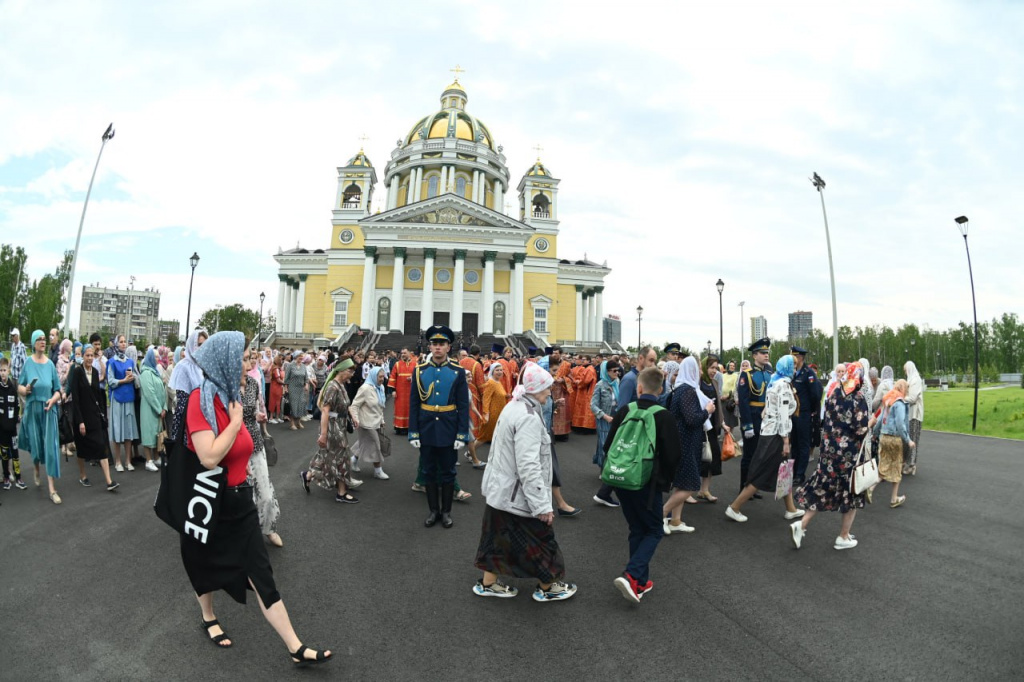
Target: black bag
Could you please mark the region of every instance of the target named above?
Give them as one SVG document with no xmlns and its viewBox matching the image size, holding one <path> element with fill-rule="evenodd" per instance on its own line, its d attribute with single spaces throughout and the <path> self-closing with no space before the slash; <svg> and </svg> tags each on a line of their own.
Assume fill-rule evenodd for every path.
<svg viewBox="0 0 1024 682">
<path fill-rule="evenodd" d="M 215 532 L 227 483 L 227 469 L 222 465 L 210 470 L 203 466 L 198 457 L 184 442 L 185 423 L 183 423 L 177 438 L 165 441 L 166 452 L 171 453 L 164 457 L 160 466 L 161 482 L 154 504 L 154 511 L 159 518 L 180 534 L 204 545 L 208 545 Z"/>
<path fill-rule="evenodd" d="M 382 457 L 389 457 L 391 454 L 391 440 L 385 433 L 383 423 L 376 432 L 379 438 L 380 448 Z"/>
<path fill-rule="evenodd" d="M 284 417 L 290 417 L 291 415 L 290 401 L 286 396 L 283 401 L 283 407 L 282 411 Z"/>
<path fill-rule="evenodd" d="M 278 450 L 274 438 L 268 434 L 264 434 L 263 438 L 267 464 L 269 466 L 276 466 L 278 459 Z"/>
<path fill-rule="evenodd" d="M 58 422 L 59 440 L 60 445 L 66 445 L 74 442 L 75 427 L 73 423 L 72 410 L 70 404 L 59 404 Z"/>
</svg>

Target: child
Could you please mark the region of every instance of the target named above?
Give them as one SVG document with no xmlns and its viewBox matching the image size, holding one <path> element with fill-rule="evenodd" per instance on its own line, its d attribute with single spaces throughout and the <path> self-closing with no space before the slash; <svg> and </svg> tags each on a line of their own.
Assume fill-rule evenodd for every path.
<svg viewBox="0 0 1024 682">
<path fill-rule="evenodd" d="M 11 480 L 9 468 L 9 460 L 13 460 L 14 485 L 19 489 L 23 490 L 27 487 L 21 478 L 19 451 L 17 445 L 17 426 L 20 420 L 20 404 L 15 383 L 9 379 L 10 361 L 6 358 L 0 358 L 0 459 L 2 459 L 3 479 L 2 488 L 9 491 L 11 487 Z"/>
</svg>

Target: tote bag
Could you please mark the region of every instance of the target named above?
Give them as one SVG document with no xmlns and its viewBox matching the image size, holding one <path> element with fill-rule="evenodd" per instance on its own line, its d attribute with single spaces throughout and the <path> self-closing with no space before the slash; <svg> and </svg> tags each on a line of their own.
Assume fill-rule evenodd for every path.
<svg viewBox="0 0 1024 682">
<path fill-rule="evenodd" d="M 221 509 L 221 505 L 227 482 L 227 469 L 221 465 L 209 470 L 200 461 L 197 455 L 185 444 L 184 435 L 186 428 L 183 422 L 177 438 L 164 444 L 170 455 L 163 458 L 160 468 L 161 481 L 154 504 L 154 511 L 158 517 L 177 532 L 189 539 L 207 546 L 215 532 Z"/>
<path fill-rule="evenodd" d="M 775 499 L 778 500 L 787 496 L 792 490 L 793 474 L 794 460 L 790 458 L 785 460 L 780 464 L 776 486 Z"/>
<path fill-rule="evenodd" d="M 278 459 L 278 450 L 274 438 L 268 433 L 264 433 L 263 438 L 264 442 L 264 446 L 267 464 L 269 466 L 276 466 Z"/>
<path fill-rule="evenodd" d="M 863 441 L 861 449 L 855 461 L 859 462 L 854 468 L 851 478 L 851 491 L 858 496 L 862 494 L 871 487 L 878 483 L 880 479 L 877 461 L 872 458 L 870 448 L 870 436 L 866 435 Z"/>
<path fill-rule="evenodd" d="M 736 449 L 735 442 L 729 430 L 726 430 L 721 447 L 721 459 L 723 462 L 733 458 L 736 454 Z"/>
</svg>

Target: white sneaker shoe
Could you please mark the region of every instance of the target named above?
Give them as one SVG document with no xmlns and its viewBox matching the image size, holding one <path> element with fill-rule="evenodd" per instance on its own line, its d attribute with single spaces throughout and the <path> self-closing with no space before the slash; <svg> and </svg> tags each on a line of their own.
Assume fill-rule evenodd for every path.
<svg viewBox="0 0 1024 682">
<path fill-rule="evenodd" d="M 666 535 L 682 533 L 694 533 L 695 528 L 686 524 L 683 522 L 677 526 L 666 520 L 664 527 L 666 531 Z"/>
<path fill-rule="evenodd" d="M 358 464 L 358 460 L 355 456 L 351 456 L 351 463 L 350 470 L 353 472 L 361 472 L 360 468 Z"/>
<path fill-rule="evenodd" d="M 120 473 L 125 471 L 124 467 L 120 464 L 115 465 L 115 471 Z"/>
<path fill-rule="evenodd" d="M 351 478 L 345 482 L 348 487 L 354 489 L 362 485 L 364 481 L 355 478 Z"/>
<path fill-rule="evenodd" d="M 805 530 L 803 529 L 801 520 L 790 524 L 792 540 L 796 549 L 800 549 L 803 538 L 805 534 Z"/>
<path fill-rule="evenodd" d="M 147 461 L 145 468 L 148 471 L 154 472 L 158 472 L 159 470 L 155 463 L 151 461 Z"/>
<path fill-rule="evenodd" d="M 851 535 L 849 539 L 845 539 L 840 536 L 835 539 L 834 549 L 838 550 L 842 550 L 849 549 L 856 547 L 858 543 L 856 539 Z"/>
<path fill-rule="evenodd" d="M 792 520 L 802 518 L 805 514 L 805 510 L 801 509 L 796 510 L 798 511 L 792 512 L 785 512 L 785 520 Z"/>
<path fill-rule="evenodd" d="M 741 513 L 734 510 L 731 506 L 727 506 L 725 511 L 725 515 L 729 518 L 739 523 L 745 522 L 748 520 L 746 516 Z"/>
<path fill-rule="evenodd" d="M 389 480 L 390 477 L 382 470 L 378 471 L 374 471 L 373 478 L 381 480 Z"/>
<path fill-rule="evenodd" d="M 127 471 L 131 472 L 135 470 L 134 466 L 129 462 L 130 463 L 127 463 L 125 467 Z"/>
</svg>

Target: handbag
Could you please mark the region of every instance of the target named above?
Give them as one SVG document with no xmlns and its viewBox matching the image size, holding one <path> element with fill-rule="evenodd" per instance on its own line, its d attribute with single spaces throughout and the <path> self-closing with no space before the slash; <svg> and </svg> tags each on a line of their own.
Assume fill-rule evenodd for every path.
<svg viewBox="0 0 1024 682">
<path fill-rule="evenodd" d="M 215 533 L 227 484 L 227 470 L 222 464 L 209 470 L 202 464 L 195 452 L 186 445 L 184 437 L 186 428 L 183 423 L 176 439 L 164 443 L 171 455 L 163 458 L 160 467 L 161 481 L 154 504 L 154 511 L 159 518 L 184 537 L 207 546 Z"/>
<path fill-rule="evenodd" d="M 74 442 L 75 429 L 73 423 L 71 405 L 66 403 L 61 403 L 59 407 L 58 420 L 59 441 L 60 445 L 66 445 Z"/>
<path fill-rule="evenodd" d="M 268 466 L 276 466 L 278 459 L 278 451 L 275 440 L 269 433 L 265 433 L 263 437 L 265 453 Z"/>
<path fill-rule="evenodd" d="M 792 492 L 793 475 L 794 459 L 788 458 L 781 463 L 779 468 L 775 494 L 775 499 L 778 500 L 784 498 Z"/>
<path fill-rule="evenodd" d="M 701 462 L 704 463 L 709 463 L 713 461 L 713 455 L 708 436 L 709 432 L 705 431 L 704 433 L 705 437 L 702 447 Z"/>
<path fill-rule="evenodd" d="M 383 424 L 377 429 L 377 434 L 379 438 L 380 445 L 380 449 L 382 457 L 389 457 L 391 454 L 391 440 L 384 432 Z"/>
<path fill-rule="evenodd" d="M 878 483 L 880 479 L 877 462 L 871 457 L 870 448 L 870 437 L 865 437 L 860 450 L 856 461 L 860 463 L 855 466 L 851 478 L 851 491 L 856 495 L 860 495 L 870 488 Z"/>
<path fill-rule="evenodd" d="M 721 459 L 723 462 L 733 458 L 736 454 L 736 446 L 730 430 L 726 430 L 721 447 Z"/>
</svg>

